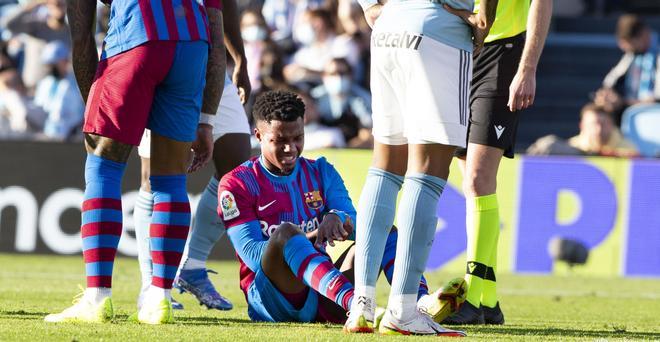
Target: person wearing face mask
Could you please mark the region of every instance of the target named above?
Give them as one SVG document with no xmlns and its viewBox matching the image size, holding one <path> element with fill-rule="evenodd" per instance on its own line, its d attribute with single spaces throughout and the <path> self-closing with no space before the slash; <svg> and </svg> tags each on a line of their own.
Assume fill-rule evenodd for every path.
<svg viewBox="0 0 660 342">
<path fill-rule="evenodd" d="M 317 103 L 321 123 L 326 126 L 340 128 L 349 147 L 369 147 L 371 140 L 370 130 L 372 126 L 371 111 L 371 98 L 368 92 L 353 82 L 351 66 L 345 58 L 334 58 L 326 66 L 322 75 L 322 84 L 312 90 L 311 95 Z"/>
<path fill-rule="evenodd" d="M 58 140 L 64 140 L 70 137 L 73 132 L 83 122 L 84 104 L 79 94 L 74 75 L 70 68 L 70 54 L 68 46 L 63 41 L 55 41 L 46 45 L 42 54 L 42 62 L 51 73 L 38 83 L 34 100 L 35 104 L 46 112 L 47 116 L 44 126 L 44 135 L 48 138 Z"/>
<path fill-rule="evenodd" d="M 55 41 L 61 41 L 70 47 L 70 34 L 65 18 L 66 10 L 65 12 L 66 5 L 64 0 L 47 0 L 43 1 L 35 1 L 28 5 L 23 9 L 8 17 L 4 23 L 6 28 L 14 35 L 25 34 L 25 58 L 22 73 L 23 82 L 29 91 L 33 90 L 37 83 L 49 73 L 48 67 L 41 63 L 41 54 L 45 44 Z"/>
<path fill-rule="evenodd" d="M 337 39 L 331 13 L 324 9 L 309 10 L 305 16 L 300 25 L 295 28 L 294 36 L 301 44 L 300 49 L 293 55 L 291 63 L 286 66 L 284 72 L 287 81 L 294 84 L 299 83 L 304 83 L 316 85 L 321 82 L 321 77 L 325 66 L 329 63 L 332 58 L 344 58 L 350 63 L 351 67 L 355 67 L 359 62 L 359 48 L 355 42 L 348 40 L 343 40 Z"/>
<path fill-rule="evenodd" d="M 246 10 L 242 15 L 240 22 L 241 36 L 243 42 L 247 60 L 252 61 L 248 65 L 248 73 L 253 92 L 258 92 L 261 87 L 261 80 L 260 76 L 261 60 L 265 50 L 271 48 L 274 44 L 269 35 L 269 32 L 265 20 L 259 11 L 253 10 Z"/>
</svg>

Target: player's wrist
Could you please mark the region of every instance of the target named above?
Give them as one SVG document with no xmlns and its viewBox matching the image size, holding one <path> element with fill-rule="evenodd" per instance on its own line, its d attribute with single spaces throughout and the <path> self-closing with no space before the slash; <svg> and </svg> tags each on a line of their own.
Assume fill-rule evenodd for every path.
<svg viewBox="0 0 660 342">
<path fill-rule="evenodd" d="M 377 0 L 358 0 L 358 2 L 362 8 L 365 12 L 369 9 L 374 6 L 379 5 L 379 1 Z"/>
<path fill-rule="evenodd" d="M 203 113 L 200 113 L 199 121 L 199 125 L 207 125 L 211 127 L 212 128 L 214 127 L 215 115 L 202 112 Z"/>
<path fill-rule="evenodd" d="M 343 225 L 344 223 L 345 225 L 347 218 L 348 220 L 348 214 L 342 211 L 334 209 L 333 209 L 328 212 L 328 216 L 330 214 L 332 214 L 338 217 Z"/>
</svg>

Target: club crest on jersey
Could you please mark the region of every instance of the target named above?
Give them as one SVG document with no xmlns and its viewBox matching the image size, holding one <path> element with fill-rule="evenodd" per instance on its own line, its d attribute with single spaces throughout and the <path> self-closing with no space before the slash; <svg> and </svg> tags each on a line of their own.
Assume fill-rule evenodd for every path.
<svg viewBox="0 0 660 342">
<path fill-rule="evenodd" d="M 321 196 L 319 191 L 313 191 L 311 192 L 306 192 L 304 195 L 306 203 L 310 209 L 318 209 L 322 207 L 323 205 L 323 200 Z"/>
<path fill-rule="evenodd" d="M 221 207 L 223 215 L 223 220 L 229 220 L 237 217 L 241 214 L 237 206 L 234 196 L 231 192 L 227 191 L 223 191 L 220 196 L 221 202 Z"/>
</svg>

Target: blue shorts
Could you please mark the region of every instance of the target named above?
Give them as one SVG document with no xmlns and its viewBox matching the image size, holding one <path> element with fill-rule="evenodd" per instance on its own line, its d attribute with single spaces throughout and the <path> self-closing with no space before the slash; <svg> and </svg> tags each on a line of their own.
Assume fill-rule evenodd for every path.
<svg viewBox="0 0 660 342">
<path fill-rule="evenodd" d="M 318 294 L 311 289 L 309 289 L 306 301 L 301 309 L 297 310 L 293 307 L 280 291 L 276 288 L 260 268 L 255 274 L 254 280 L 247 290 L 248 315 L 252 321 L 278 322 L 313 322 L 316 320 L 319 303 L 318 302 Z"/>
<path fill-rule="evenodd" d="M 187 142 L 195 140 L 204 91 L 208 53 L 208 44 L 204 41 L 150 41 L 132 49 L 100 61 L 95 79 L 90 92 L 85 114 L 84 132 L 108 137 L 127 144 L 138 145 L 146 126 L 158 134 L 174 140 Z"/>
</svg>

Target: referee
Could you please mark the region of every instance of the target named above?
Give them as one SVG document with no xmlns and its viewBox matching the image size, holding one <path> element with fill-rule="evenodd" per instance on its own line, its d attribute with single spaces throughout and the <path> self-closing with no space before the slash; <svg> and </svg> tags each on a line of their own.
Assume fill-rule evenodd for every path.
<svg viewBox="0 0 660 342">
<path fill-rule="evenodd" d="M 459 165 L 464 177 L 463 188 L 466 199 L 467 263 L 465 278 L 469 286 L 467 300 L 456 313 L 444 320 L 442 324 L 504 324 L 504 318 L 497 299 L 496 289 L 497 247 L 500 225 L 498 204 L 496 194 L 496 181 L 499 164 L 502 157 L 513 158 L 520 111 L 531 106 L 534 101 L 536 86 L 536 70 L 548 30 L 552 9 L 552 0 L 503 0 L 499 0 L 494 23 L 490 30 L 481 53 L 475 56 L 470 99 L 471 114 L 468 129 L 467 148 L 458 150 Z M 469 22 L 473 12 L 454 9 L 445 5 L 447 10 Z M 478 0 L 475 3 L 475 9 L 479 8 Z"/>
</svg>

